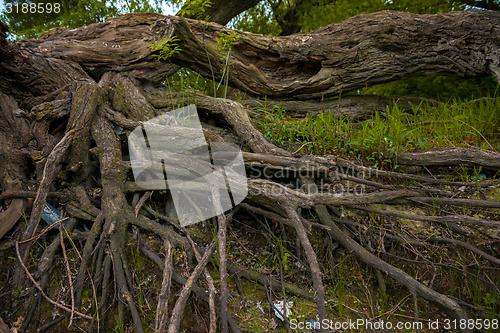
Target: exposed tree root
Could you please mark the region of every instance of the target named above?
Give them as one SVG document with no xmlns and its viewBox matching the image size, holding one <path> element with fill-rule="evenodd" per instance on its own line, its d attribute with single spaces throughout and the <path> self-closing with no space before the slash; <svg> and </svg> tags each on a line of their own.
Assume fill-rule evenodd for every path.
<svg viewBox="0 0 500 333">
<path fill-rule="evenodd" d="M 215 243 L 213 242 L 206 251 L 190 277 L 185 284 L 177 301 L 172 312 L 170 322 L 168 329 L 168 333 L 175 333 L 179 331 L 180 323 L 182 314 L 186 306 L 187 300 L 194 284 L 198 278 L 201 272 L 205 267 L 211 255 L 215 248 Z M 224 332 L 224 326 L 226 326 L 226 331 L 228 330 L 227 323 L 227 314 L 221 314 L 221 320 L 226 320 L 226 324 L 222 323 L 222 329 Z M 221 301 L 221 310 L 224 305 Z M 227 298 L 225 306 L 227 310 Z"/>
<path fill-rule="evenodd" d="M 93 317 L 88 315 L 86 315 L 74 310 L 54 301 L 47 296 L 43 291 L 43 290 L 35 280 L 28 270 L 26 266 L 24 265 L 19 249 L 18 243 L 16 243 L 16 252 L 20 261 L 20 264 L 28 277 L 34 285 L 40 292 L 43 297 L 50 303 L 66 311 L 71 313 L 75 313 L 83 318 L 88 319 L 93 319 Z"/>
<path fill-rule="evenodd" d="M 360 206 L 352 206 L 353 208 L 370 212 L 374 212 L 378 214 L 382 214 L 390 216 L 401 217 L 399 218 L 409 219 L 432 222 L 442 223 L 448 226 L 450 226 L 452 222 L 453 224 L 464 223 L 474 225 L 482 226 L 492 228 L 500 229 L 500 221 L 495 221 L 487 220 L 480 218 L 458 215 L 434 216 L 422 216 L 410 214 L 405 214 L 387 211 L 373 208 L 369 208 Z M 467 234 L 467 233 L 464 229 L 460 228 L 455 230 Z"/>
<path fill-rule="evenodd" d="M 169 241 L 165 241 L 165 262 L 163 270 L 163 279 L 160 292 L 158 296 L 158 302 L 156 314 L 155 327 L 155 332 L 159 333 L 165 331 L 166 326 L 168 322 L 168 297 L 170 293 L 171 279 L 173 269 L 172 262 L 172 246 Z"/>
<path fill-rule="evenodd" d="M 211 251 L 200 251 L 167 216 L 156 215 L 170 222 L 168 227 L 141 215 L 141 207 L 155 214 L 146 204 L 152 193 L 145 194 L 131 206 L 125 196 L 133 188 L 124 187 L 130 170 L 121 153 L 120 144 L 111 121 L 129 130 L 137 126 L 144 113 L 133 113 L 124 107 L 143 93 L 131 82 L 127 88 L 131 93 L 124 103 L 118 103 L 118 96 L 111 105 L 122 108 L 118 112 L 105 104 L 98 108 L 96 104 L 85 105 L 82 109 L 71 105 L 69 129 L 48 157 L 38 192 L 10 191 L 2 193 L 3 198 L 17 198 L 36 197 L 28 225 L 24 234 L 26 239 L 35 234 L 46 197 L 68 200 L 73 211 L 94 222 L 82 250 L 80 264 L 74 285 L 73 309 L 67 308 L 53 301 L 48 301 L 67 311 L 70 318 L 73 314 L 93 320 L 98 329 L 106 325 L 106 307 L 115 302 L 109 294 L 111 284 L 115 285 L 119 320 L 125 320 L 124 305 L 130 311 L 135 331 L 144 332 L 142 318 L 134 301 L 133 286 L 124 250 L 129 225 L 135 225 L 158 235 L 164 240 L 167 255 L 162 286 L 159 298 L 155 331 L 160 332 L 166 328 L 168 321 L 168 303 L 171 278 L 186 284 L 173 310 L 168 331 L 178 331 L 182 313 L 191 290 L 196 294 L 204 292 L 193 286 L 200 272 L 210 275 L 204 267 L 211 256 Z M 382 183 L 364 179 L 362 172 L 376 172 L 378 176 L 393 176 L 432 183 L 458 185 L 473 184 L 460 182 L 442 182 L 429 178 L 370 169 L 345 160 L 311 156 L 299 158 L 268 154 L 280 152 L 260 136 L 255 142 L 256 129 L 247 137 L 249 119 L 240 105 L 224 108 L 218 106 L 226 101 L 205 97 L 210 103 L 201 102 L 206 111 L 225 119 L 242 139 L 257 153 L 244 152 L 245 163 L 252 168 L 291 172 L 289 176 L 298 178 L 306 188 L 291 188 L 270 179 L 249 179 L 249 201 L 266 209 L 242 203 L 244 208 L 295 229 L 311 269 L 312 279 L 316 290 L 314 295 L 296 288 L 293 284 L 275 281 L 234 263 L 229 264 L 225 256 L 225 216 L 219 216 L 218 239 L 218 254 L 220 258 L 221 286 L 220 301 L 216 301 L 212 280 L 209 297 L 204 296 L 212 309 L 218 308 L 222 330 L 239 331 L 238 325 L 228 314 L 228 272 L 257 281 L 278 291 L 286 290 L 302 297 L 316 300 L 320 320 L 328 318 L 325 306 L 325 289 L 320 265 L 309 240 L 307 228 L 318 226 L 363 262 L 390 275 L 413 293 L 435 304 L 454 319 L 467 319 L 466 315 L 455 301 L 427 287 L 400 270 L 378 258 L 353 240 L 336 226 L 327 211 L 325 205 L 341 206 L 346 205 L 355 209 L 371 211 L 393 216 L 447 224 L 462 222 L 483 227 L 498 228 L 498 222 L 466 216 L 412 216 L 367 208 L 358 205 L 374 203 L 389 203 L 402 199 L 407 200 L 487 207 L 499 207 L 497 202 L 485 200 L 425 197 L 426 193 L 448 193 L 418 189 L 399 189 Z M 102 198 L 98 209 L 92 202 L 91 197 L 82 185 L 73 186 L 71 194 L 49 191 L 57 165 L 68 155 L 73 160 L 84 160 L 78 168 L 87 168 L 87 175 L 93 175 L 91 157 L 80 157 L 90 144 L 75 139 L 77 134 L 89 142 L 90 136 L 81 135 L 81 131 L 90 133 L 97 146 L 89 151 L 99 159 L 100 182 L 96 185 L 102 188 Z M 312 174 L 318 179 L 351 181 L 374 189 L 361 193 L 341 196 L 320 192 L 312 179 L 303 182 L 299 172 Z M 187 281 L 175 273 L 171 259 L 172 247 L 187 246 L 200 263 Z M 443 238 L 429 238 L 417 242 L 448 243 L 463 246 L 495 264 L 499 263 L 498 259 L 470 244 L 456 240 Z M 102 88 L 94 84 L 77 85 L 72 101 L 82 99 L 90 87 L 97 94 L 109 84 L 117 83 L 118 78 L 104 77 L 100 84 Z M 92 278 L 93 294 L 92 316 L 81 313 L 82 297 L 88 277 Z M 51 246 L 38 270 L 38 275 L 47 277 L 56 251 L 61 244 L 60 240 Z M 304 219 L 300 214 L 300 208 L 314 208 L 324 227 Z M 357 174 L 352 176 L 341 171 L 340 167 L 349 167 Z M 211 332 L 215 331 L 215 311 L 211 311 Z M 142 249 L 151 259 L 158 260 L 150 250 Z M 156 115 L 155 109 L 151 106 L 147 114 Z M 35 286 L 39 286 L 30 273 L 29 277 Z M 19 264 L 27 272 L 23 259 Z M 72 113 L 83 116 L 71 118 Z M 398 236 L 390 236 L 397 242 Z"/>
<path fill-rule="evenodd" d="M 388 274 L 411 291 L 421 297 L 435 304 L 448 314 L 450 317 L 458 320 L 463 319 L 469 319 L 457 303 L 444 295 L 438 293 L 417 281 L 399 269 L 392 266 L 370 253 L 364 248 L 344 234 L 332 221 L 324 206 L 316 207 L 321 213 L 322 222 L 331 228 L 329 232 L 332 237 L 348 250 L 353 251 L 354 255 L 367 264 Z M 472 330 L 463 330 L 466 332 L 472 332 Z"/>
</svg>

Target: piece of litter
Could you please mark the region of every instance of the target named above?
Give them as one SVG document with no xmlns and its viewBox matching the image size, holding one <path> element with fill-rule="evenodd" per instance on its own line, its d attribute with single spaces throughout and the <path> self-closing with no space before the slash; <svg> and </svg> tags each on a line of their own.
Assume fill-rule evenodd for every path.
<svg viewBox="0 0 500 333">
<path fill-rule="evenodd" d="M 291 310 L 293 306 L 293 301 L 286 302 L 286 311 L 284 311 L 284 301 L 278 301 L 273 304 L 275 308 L 274 313 L 275 311 L 276 318 L 277 316 L 280 320 L 284 321 L 283 315 L 285 312 L 285 314 L 288 318 L 291 314 Z"/>
<path fill-rule="evenodd" d="M 46 203 L 42 212 L 41 217 L 47 224 L 52 225 L 59 222 L 59 221 L 61 217 L 61 212 L 52 206 L 50 204 Z M 63 223 L 64 227 L 65 223 Z"/>
<path fill-rule="evenodd" d="M 475 178 L 478 180 L 486 180 L 487 178 L 488 177 L 484 174 L 480 174 Z"/>
<path fill-rule="evenodd" d="M 256 302 L 256 304 L 257 308 L 261 310 L 263 314 L 264 313 L 265 315 L 265 313 L 261 305 L 261 302 Z"/>
</svg>

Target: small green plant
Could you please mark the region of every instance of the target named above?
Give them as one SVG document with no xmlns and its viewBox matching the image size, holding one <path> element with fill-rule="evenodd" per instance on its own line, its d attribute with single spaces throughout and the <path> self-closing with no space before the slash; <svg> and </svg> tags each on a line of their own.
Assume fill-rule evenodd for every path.
<svg viewBox="0 0 500 333">
<path fill-rule="evenodd" d="M 230 58 L 232 51 L 233 47 L 239 39 L 239 36 L 235 33 L 228 34 L 224 33 L 220 33 L 219 37 L 216 37 L 216 42 L 218 46 L 219 51 L 225 55 L 220 58 L 225 64 L 222 70 L 222 76 L 218 86 L 218 88 L 225 79 L 224 99 L 227 95 L 227 91 L 229 75 Z M 225 53 L 227 49 L 227 55 Z"/>
<path fill-rule="evenodd" d="M 158 43 L 151 44 L 147 47 L 154 52 L 158 52 L 158 54 L 154 54 L 151 56 L 155 57 L 159 60 L 168 60 L 174 55 L 183 50 L 177 45 L 180 39 L 175 36 L 169 38 L 163 39 Z"/>
<path fill-rule="evenodd" d="M 486 293 L 486 294 L 483 299 L 483 301 L 487 308 L 494 309 L 495 305 L 495 304 L 499 304 L 497 299 L 489 293 Z"/>
<path fill-rule="evenodd" d="M 280 253 L 276 253 L 273 258 L 273 264 L 278 264 L 277 269 L 275 270 L 279 270 L 281 265 L 285 274 L 288 272 L 290 268 L 290 262 L 291 254 L 287 252 L 284 246 L 282 238 L 277 236 L 273 234 L 271 234 L 272 237 Z M 281 264 L 280 266 L 280 262 L 281 260 Z"/>
<path fill-rule="evenodd" d="M 231 50 L 232 48 L 236 43 L 239 39 L 239 36 L 235 33 L 228 34 L 224 33 L 222 33 L 218 36 L 220 37 L 216 37 L 216 42 L 222 50 Z"/>
<path fill-rule="evenodd" d="M 116 326 L 114 330 L 114 332 L 119 333 L 124 333 L 125 331 L 125 327 L 124 322 L 122 318 L 119 317 L 121 316 L 116 316 L 115 318 L 116 322 Z"/>
<path fill-rule="evenodd" d="M 314 116 L 309 115 L 302 119 L 291 119 L 285 116 L 286 112 L 279 106 L 262 103 L 256 118 L 256 123 L 260 130 L 275 144 L 287 149 L 317 154 L 327 154 L 336 153 L 371 160 L 376 167 L 392 166 L 398 168 L 398 156 L 400 152 L 422 149 L 457 147 L 470 147 L 496 151 L 500 150 L 500 143 L 496 136 L 500 123 L 500 115 L 496 111 L 500 106 L 499 98 L 489 98 L 478 102 L 466 103 L 455 101 L 432 106 L 421 104 L 413 106 L 411 111 L 400 108 L 395 104 L 384 112 L 375 111 L 372 118 L 353 125 L 348 118 L 326 111 Z M 462 170 L 463 178 L 470 179 L 466 170 Z M 476 172 L 475 178 L 485 177 Z"/>
</svg>

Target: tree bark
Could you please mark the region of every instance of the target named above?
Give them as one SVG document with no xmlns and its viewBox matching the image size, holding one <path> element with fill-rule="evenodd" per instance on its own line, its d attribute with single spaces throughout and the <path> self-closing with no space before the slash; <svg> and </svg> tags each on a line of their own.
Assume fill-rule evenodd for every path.
<svg viewBox="0 0 500 333">
<path fill-rule="evenodd" d="M 482 166 L 489 169 L 496 170 L 500 170 L 500 154 L 496 152 L 487 152 L 475 149 L 467 148 L 453 148 L 455 149 L 437 150 L 430 150 L 423 152 L 417 152 L 413 153 L 409 152 L 404 152 L 398 153 L 398 163 L 405 165 L 438 166 L 441 165 L 456 165 L 463 164 L 475 166 Z"/>
</svg>

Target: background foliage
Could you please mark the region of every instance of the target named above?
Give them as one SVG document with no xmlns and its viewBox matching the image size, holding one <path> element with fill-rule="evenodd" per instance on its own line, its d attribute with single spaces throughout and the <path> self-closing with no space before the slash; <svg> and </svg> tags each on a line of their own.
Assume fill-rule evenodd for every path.
<svg viewBox="0 0 500 333">
<path fill-rule="evenodd" d="M 106 18 L 118 16 L 122 14 L 133 12 L 162 12 L 162 3 L 171 3 L 173 0 L 121 0 L 117 1 L 97 0 L 58 0 L 54 1 L 40 0 L 21 1 L 17 0 L 6 0 L 6 4 L 27 3 L 43 4 L 48 3 L 61 3 L 61 11 L 58 13 L 31 13 L 27 14 L 13 10 L 11 13 L 2 12 L 0 19 L 8 24 L 10 28 L 10 38 L 16 40 L 37 38 L 43 32 L 53 28 L 65 27 L 68 28 L 75 28 L 98 22 L 103 22 Z"/>
</svg>

